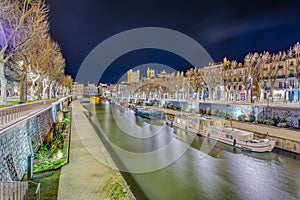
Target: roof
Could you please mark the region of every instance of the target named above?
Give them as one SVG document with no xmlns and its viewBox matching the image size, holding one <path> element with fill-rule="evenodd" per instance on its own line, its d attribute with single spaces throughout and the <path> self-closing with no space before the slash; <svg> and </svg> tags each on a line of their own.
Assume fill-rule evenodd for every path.
<svg viewBox="0 0 300 200">
<path fill-rule="evenodd" d="M 227 127 L 222 129 L 224 130 L 222 131 L 230 132 L 234 134 L 243 136 L 247 135 L 251 135 L 254 133 L 251 132 L 238 129 L 234 129 Z"/>
</svg>

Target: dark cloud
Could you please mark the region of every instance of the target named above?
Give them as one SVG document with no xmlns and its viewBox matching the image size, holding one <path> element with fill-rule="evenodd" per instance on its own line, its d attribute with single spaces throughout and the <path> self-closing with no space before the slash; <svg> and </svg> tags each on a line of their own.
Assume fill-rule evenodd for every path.
<svg viewBox="0 0 300 200">
<path fill-rule="evenodd" d="M 138 1 L 90 0 L 47 0 L 50 6 L 51 34 L 61 45 L 65 57 L 67 61 L 67 70 L 74 78 L 80 65 L 89 52 L 96 46 L 104 40 L 113 35 L 126 30 L 138 27 L 156 26 L 168 28 L 176 30 L 188 35 L 203 45 L 211 55 L 215 61 L 221 61 L 223 57 L 227 56 L 231 59 L 243 60 L 243 57 L 247 52 L 268 50 L 274 52 L 287 48 L 300 39 L 300 31 L 299 27 L 300 17 L 300 1 L 279 1 L 275 0 L 249 1 L 233 0 L 225 1 L 221 0 L 217 1 L 189 1 L 167 0 Z M 116 69 L 120 66 L 110 66 Z M 111 80 L 106 81 L 115 81 L 112 75 Z M 164 63 L 164 58 L 161 58 L 161 62 Z"/>
</svg>

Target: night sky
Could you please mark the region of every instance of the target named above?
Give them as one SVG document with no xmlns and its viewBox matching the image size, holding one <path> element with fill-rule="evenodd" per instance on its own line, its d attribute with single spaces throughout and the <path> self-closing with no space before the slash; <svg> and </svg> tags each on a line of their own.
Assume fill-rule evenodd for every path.
<svg viewBox="0 0 300 200">
<path fill-rule="evenodd" d="M 46 0 L 50 7 L 51 35 L 61 46 L 67 64 L 66 73 L 71 74 L 74 79 L 78 69 L 85 58 L 93 48 L 106 39 L 125 30 L 142 27 L 162 27 L 176 30 L 189 36 L 201 44 L 207 51 L 216 63 L 220 61 L 226 56 L 229 60 L 234 59 L 241 61 L 248 52 L 261 52 L 265 50 L 272 52 L 277 52 L 281 50 L 286 50 L 300 39 L 300 1 L 245 1 L 239 0 L 221 1 L 202 1 L 154 0 L 148 1 L 80 0 Z M 161 63 L 179 70 L 185 70 L 191 66 L 186 60 L 168 52 L 152 49 L 145 49 L 128 53 L 120 57 L 111 64 L 101 79 L 101 82 L 115 82 L 129 69 L 145 63 Z"/>
</svg>

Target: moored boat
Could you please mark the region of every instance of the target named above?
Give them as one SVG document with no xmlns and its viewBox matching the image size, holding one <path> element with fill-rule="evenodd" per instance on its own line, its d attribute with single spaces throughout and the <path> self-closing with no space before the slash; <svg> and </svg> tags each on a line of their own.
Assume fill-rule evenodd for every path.
<svg viewBox="0 0 300 200">
<path fill-rule="evenodd" d="M 204 135 L 205 136 L 230 145 L 240 148 L 247 151 L 260 152 L 271 152 L 275 146 L 275 142 L 271 140 L 267 139 L 264 139 L 254 138 L 254 133 L 252 132 L 237 129 L 229 127 L 210 127 Z"/>
<path fill-rule="evenodd" d="M 97 104 L 101 101 L 102 97 L 97 96 L 93 96 L 89 98 L 90 102 L 94 104 Z"/>
<path fill-rule="evenodd" d="M 90 104 L 91 103 L 89 99 L 90 98 L 83 98 L 80 102 L 81 104 L 86 105 Z"/>
<path fill-rule="evenodd" d="M 163 119 L 164 115 L 164 112 L 161 110 L 148 107 L 143 107 L 135 106 L 133 110 L 134 110 L 136 115 L 150 119 Z"/>
<path fill-rule="evenodd" d="M 173 122 L 167 121 L 167 123 L 177 127 L 197 134 L 203 136 L 228 144 L 232 146 L 240 148 L 247 151 L 260 152 L 268 152 L 272 151 L 275 145 L 274 141 L 268 139 L 264 139 L 254 138 L 254 133 L 252 132 L 232 128 L 232 125 L 223 119 L 219 118 L 214 118 L 206 117 L 193 114 L 195 115 L 181 115 L 175 116 Z"/>
</svg>

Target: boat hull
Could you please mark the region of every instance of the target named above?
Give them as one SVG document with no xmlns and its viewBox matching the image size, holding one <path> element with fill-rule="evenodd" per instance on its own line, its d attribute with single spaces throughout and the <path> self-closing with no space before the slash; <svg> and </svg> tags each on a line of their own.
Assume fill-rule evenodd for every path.
<svg viewBox="0 0 300 200">
<path fill-rule="evenodd" d="M 275 145 L 275 141 L 265 140 L 264 141 L 255 143 L 255 142 L 236 141 L 236 142 L 232 139 L 223 138 L 214 136 L 211 134 L 201 134 L 204 136 L 215 140 L 221 142 L 235 147 L 240 148 L 246 151 L 259 152 L 271 152 L 273 149 Z"/>
<path fill-rule="evenodd" d="M 157 110 L 146 109 L 142 109 L 134 108 L 135 114 L 142 117 L 152 120 L 157 119 L 163 119 L 164 114 L 163 111 Z"/>
<path fill-rule="evenodd" d="M 236 141 L 235 143 L 234 139 L 227 139 L 216 136 L 208 131 L 208 132 L 205 133 L 193 128 L 191 128 L 187 126 L 179 124 L 179 123 L 167 121 L 166 123 L 168 124 L 184 130 L 186 130 L 190 132 L 195 133 L 199 136 L 203 136 L 229 145 L 235 147 L 239 148 L 246 151 L 259 152 L 271 152 L 273 149 L 275 145 L 275 141 L 265 140 L 262 142 L 258 142 L 256 143 L 252 142 Z"/>
</svg>

